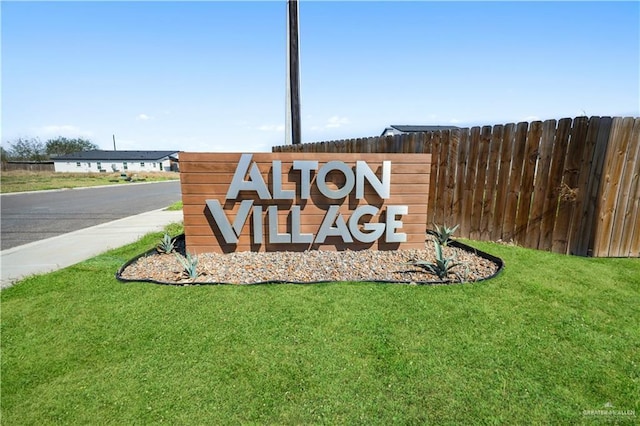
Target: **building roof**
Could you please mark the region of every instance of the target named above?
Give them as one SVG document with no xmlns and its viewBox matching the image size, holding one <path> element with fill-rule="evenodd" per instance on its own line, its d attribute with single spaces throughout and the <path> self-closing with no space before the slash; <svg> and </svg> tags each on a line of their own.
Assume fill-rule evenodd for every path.
<svg viewBox="0 0 640 426">
<path fill-rule="evenodd" d="M 459 127 L 454 126 L 430 125 L 392 125 L 390 126 L 400 131 L 407 132 L 429 132 L 433 131 L 444 130 L 456 129 Z"/>
<path fill-rule="evenodd" d="M 170 156 L 177 157 L 178 150 L 170 151 L 118 151 L 96 150 L 95 150 L 77 152 L 52 158 L 55 161 L 112 161 L 149 161 L 160 160 Z"/>
<path fill-rule="evenodd" d="M 457 129 L 457 126 L 428 125 L 392 125 L 389 127 L 385 128 L 382 134 L 383 135 L 390 132 L 397 134 L 397 132 L 403 133 L 424 132 L 430 132 Z"/>
</svg>

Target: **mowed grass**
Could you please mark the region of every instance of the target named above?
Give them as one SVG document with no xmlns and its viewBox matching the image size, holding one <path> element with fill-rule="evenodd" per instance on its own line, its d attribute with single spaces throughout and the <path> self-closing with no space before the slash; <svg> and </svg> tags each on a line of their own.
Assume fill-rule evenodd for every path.
<svg viewBox="0 0 640 426">
<path fill-rule="evenodd" d="M 419 286 L 347 282 L 311 285 L 208 286 L 178 287 L 118 282 L 113 275 L 124 262 L 157 244 L 162 233 L 145 236 L 140 242 L 104 254 L 64 270 L 26 280 L 0 293 L 2 304 L 1 412 L 3 424 L 323 424 L 575 424 L 611 421 L 630 423 L 638 422 L 640 390 L 640 260 L 578 258 L 489 243 L 469 243 L 504 259 L 507 267 L 499 277 L 482 283 L 445 286 Z M 585 410 L 605 410 L 607 415 L 585 415 Z"/>
<path fill-rule="evenodd" d="M 181 201 L 177 201 L 179 202 L 176 202 L 167 207 L 166 210 L 171 211 L 178 211 L 183 210 L 183 202 Z"/>
<path fill-rule="evenodd" d="M 63 189 L 104 185 L 125 184 L 130 183 L 121 178 L 120 173 L 66 173 L 44 172 L 12 171 L 3 171 L 0 175 L 0 189 L 2 193 L 58 189 Z M 179 173 L 165 173 L 158 172 L 154 173 L 128 173 L 133 177 L 133 181 L 154 181 L 175 180 L 179 179 Z"/>
</svg>

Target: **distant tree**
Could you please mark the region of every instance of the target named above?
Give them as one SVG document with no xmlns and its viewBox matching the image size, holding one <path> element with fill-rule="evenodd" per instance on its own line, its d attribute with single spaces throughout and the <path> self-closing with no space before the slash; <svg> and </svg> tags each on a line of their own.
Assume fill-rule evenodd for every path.
<svg viewBox="0 0 640 426">
<path fill-rule="evenodd" d="M 51 157 L 69 154 L 76 152 L 94 150 L 98 149 L 98 146 L 94 144 L 89 140 L 78 138 L 71 139 L 64 137 L 59 137 L 57 138 L 48 140 L 46 143 L 46 153 Z"/>
<path fill-rule="evenodd" d="M 46 152 L 45 145 L 37 138 L 25 139 L 27 138 L 19 138 L 10 144 L 9 142 L 10 148 L 8 151 L 9 155 L 8 156 L 10 160 L 27 161 L 43 161 L 49 158 Z"/>
<path fill-rule="evenodd" d="M 3 148 L 5 147 L 0 146 L 0 157 L 1 161 L 3 164 L 7 162 L 9 159 L 10 154 L 9 153 L 8 151 Z"/>
</svg>

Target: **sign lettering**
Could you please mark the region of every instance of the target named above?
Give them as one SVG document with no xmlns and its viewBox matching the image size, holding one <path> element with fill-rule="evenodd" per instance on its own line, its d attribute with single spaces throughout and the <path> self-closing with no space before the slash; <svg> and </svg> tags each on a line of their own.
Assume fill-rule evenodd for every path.
<svg viewBox="0 0 640 426">
<path fill-rule="evenodd" d="M 355 209 L 347 222 L 339 210 L 339 205 L 330 205 L 316 235 L 300 232 L 300 221 L 301 209 L 299 205 L 292 206 L 290 211 L 291 219 L 291 232 L 279 232 L 278 207 L 270 204 L 266 212 L 269 233 L 267 241 L 271 244 L 314 243 L 323 244 L 327 237 L 335 236 L 341 238 L 343 242 L 350 243 L 356 241 L 370 243 L 385 235 L 385 242 L 406 242 L 406 234 L 398 231 L 402 226 L 402 221 L 396 218 L 408 213 L 408 206 L 388 206 L 386 210 L 386 220 L 381 223 L 364 222 L 361 230 L 360 226 L 361 220 L 364 216 L 377 217 L 380 209 L 370 205 L 363 205 Z M 311 183 L 311 171 L 318 170 L 315 182 L 320 193 L 331 200 L 339 200 L 348 196 L 355 189 L 355 199 L 364 199 L 365 180 L 369 183 L 381 199 L 388 199 L 390 195 L 390 178 L 391 161 L 382 161 L 382 178 L 379 179 L 365 161 L 356 161 L 355 173 L 348 165 L 341 161 L 329 161 L 318 169 L 318 161 L 296 161 L 291 168 L 295 171 L 300 171 L 300 198 L 305 200 L 310 198 Z M 251 161 L 253 154 L 242 154 L 226 196 L 227 200 L 237 199 L 241 191 L 254 192 L 260 200 L 295 200 L 295 191 L 282 189 L 282 165 L 280 160 L 272 161 L 273 182 L 271 193 L 263 178 L 256 163 Z M 242 200 L 232 224 L 226 215 L 218 199 L 207 199 L 206 203 L 226 243 L 236 244 L 251 212 L 254 220 L 253 244 L 263 243 L 262 226 L 262 205 L 253 206 L 254 200 Z M 327 185 L 327 175 L 337 170 L 344 178 L 345 182 L 341 188 L 334 189 Z"/>
</svg>

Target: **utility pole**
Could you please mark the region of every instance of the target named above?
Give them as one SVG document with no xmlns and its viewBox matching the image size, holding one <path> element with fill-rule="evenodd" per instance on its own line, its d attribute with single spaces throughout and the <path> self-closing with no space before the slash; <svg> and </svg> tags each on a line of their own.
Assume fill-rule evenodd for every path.
<svg viewBox="0 0 640 426">
<path fill-rule="evenodd" d="M 116 143 L 115 134 L 111 135 L 113 136 L 113 150 L 116 151 Z"/>
<path fill-rule="evenodd" d="M 301 144 L 300 82 L 299 79 L 299 23 L 298 0 L 287 0 L 287 68 L 286 115 L 285 144 Z"/>
</svg>

